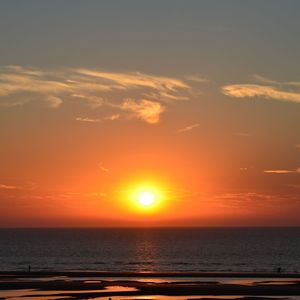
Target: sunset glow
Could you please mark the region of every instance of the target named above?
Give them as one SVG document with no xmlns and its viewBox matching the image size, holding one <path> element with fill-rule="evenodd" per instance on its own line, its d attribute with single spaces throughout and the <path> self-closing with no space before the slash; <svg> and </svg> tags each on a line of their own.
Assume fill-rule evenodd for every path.
<svg viewBox="0 0 300 300">
<path fill-rule="evenodd" d="M 299 69 L 300 29 L 299 22 L 300 0 L 239 1 L 186 1 L 71 1 L 5 0 L 0 5 L 0 30 L 1 44 L 0 67 L 0 227 L 60 227 L 211 226 L 300 226 L 300 80 Z"/>
</svg>

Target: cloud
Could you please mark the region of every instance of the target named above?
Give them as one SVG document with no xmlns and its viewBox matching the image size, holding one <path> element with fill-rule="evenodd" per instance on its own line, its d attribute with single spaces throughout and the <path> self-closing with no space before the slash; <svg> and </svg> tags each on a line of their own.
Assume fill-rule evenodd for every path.
<svg viewBox="0 0 300 300">
<path fill-rule="evenodd" d="M 236 84 L 226 85 L 222 87 L 223 94 L 236 98 L 246 98 L 261 97 L 274 100 L 283 101 L 289 102 L 300 103 L 300 82 L 294 81 L 280 81 L 267 78 L 258 74 L 253 75 L 253 77 L 258 84 L 249 83 L 243 84 Z"/>
<path fill-rule="evenodd" d="M 143 94 L 143 96 L 150 100 L 158 101 L 167 102 L 177 101 L 188 100 L 189 98 L 190 97 L 181 95 L 183 96 L 177 95 L 179 94 L 173 95 L 172 93 L 168 93 L 163 91 L 159 91 L 157 92 L 147 93 Z"/>
<path fill-rule="evenodd" d="M 119 120 L 121 116 L 120 114 L 114 114 L 106 117 L 104 117 L 104 120 L 115 121 L 115 120 Z"/>
<path fill-rule="evenodd" d="M 193 124 L 177 130 L 177 133 L 181 133 L 193 130 L 193 129 L 198 127 L 201 125 L 197 123 L 195 124 Z"/>
<path fill-rule="evenodd" d="M 60 97 L 53 96 L 49 96 L 46 98 L 46 102 L 47 101 L 49 106 L 52 108 L 56 108 L 61 107 L 59 106 L 63 103 L 62 99 L 58 98 Z"/>
<path fill-rule="evenodd" d="M 14 190 L 18 188 L 17 186 L 12 185 L 0 184 L 0 190 Z"/>
<path fill-rule="evenodd" d="M 101 161 L 98 165 L 99 169 L 103 172 L 109 172 L 110 170 L 108 168 L 104 167 L 102 162 Z"/>
<path fill-rule="evenodd" d="M 103 106 L 104 102 L 104 99 L 102 97 L 90 95 L 77 94 L 73 94 L 70 96 L 76 99 L 76 98 L 83 101 L 84 102 L 90 107 L 95 109 L 100 107 Z"/>
<path fill-rule="evenodd" d="M 190 87 L 187 84 L 180 80 L 173 78 L 149 75 L 137 72 L 135 73 L 120 73 L 104 72 L 93 70 L 81 69 L 75 70 L 80 74 L 86 75 L 92 77 L 101 78 L 99 79 L 105 80 L 113 86 L 117 87 L 130 88 L 139 88 L 137 87 L 149 88 L 161 91 L 171 91 L 175 92 L 179 89 L 186 89 Z"/>
<path fill-rule="evenodd" d="M 274 205 L 280 208 L 284 202 L 286 206 L 288 202 L 291 204 L 299 201 L 299 197 L 294 194 L 273 194 L 254 192 L 243 192 L 231 193 L 217 194 L 210 200 L 214 203 L 224 208 L 237 208 L 235 209 L 246 208 L 252 209 L 255 207 L 266 207 L 270 206 L 274 207 Z"/>
<path fill-rule="evenodd" d="M 163 105 L 158 102 L 156 102 L 144 99 L 137 101 L 136 101 L 132 99 L 127 99 L 122 103 L 121 108 L 122 110 L 132 112 L 134 117 L 138 119 L 141 119 L 148 123 L 153 124 L 155 124 L 159 122 L 160 118 L 160 114 L 166 109 Z"/>
<path fill-rule="evenodd" d="M 252 77 L 255 79 L 260 82 L 272 85 L 287 86 L 300 86 L 300 81 L 283 81 L 285 82 L 278 81 L 271 79 L 268 78 L 260 75 L 258 74 L 256 74 Z"/>
<path fill-rule="evenodd" d="M 232 85 L 227 85 L 222 87 L 222 91 L 225 95 L 230 96 L 237 98 L 254 97 L 263 97 L 267 99 L 272 99 L 282 101 L 286 101 L 291 102 L 300 103 L 300 92 L 291 92 L 277 89 L 271 86 L 258 85 L 254 84 L 234 84 Z"/>
<path fill-rule="evenodd" d="M 191 75 L 184 77 L 187 79 L 185 80 L 192 81 L 199 83 L 205 83 L 210 81 L 206 78 L 202 76 L 196 75 Z"/>
<path fill-rule="evenodd" d="M 248 171 L 248 167 L 240 167 L 239 170 L 242 171 Z"/>
<path fill-rule="evenodd" d="M 287 169 L 282 169 L 268 170 L 264 170 L 264 173 L 275 174 L 287 174 L 296 173 L 300 173 L 300 168 L 295 169 L 291 170 Z"/>
<path fill-rule="evenodd" d="M 3 191 L 7 190 L 7 191 L 11 190 L 11 191 L 15 190 L 16 191 L 21 191 L 21 190 L 29 192 L 35 190 L 37 187 L 37 183 L 32 181 L 25 181 L 14 178 L 15 179 L 7 179 L 3 181 L 5 182 L 0 183 L 0 192 L 1 190 Z"/>
<path fill-rule="evenodd" d="M 253 78 L 258 81 L 264 83 L 272 85 L 276 85 L 280 84 L 279 82 L 265 77 L 258 74 L 254 74 L 256 75 L 253 75 Z"/>
<path fill-rule="evenodd" d="M 291 170 L 279 169 L 277 170 L 264 170 L 264 173 L 279 174 L 286 174 L 293 173 L 295 172 Z"/>
<path fill-rule="evenodd" d="M 0 68 L 0 106 L 12 107 L 25 105 L 29 103 L 45 103 L 50 108 L 59 108 L 62 104 L 79 103 L 84 104 L 93 109 L 98 109 L 103 106 L 118 110 L 112 114 L 112 118 L 106 120 L 115 120 L 121 118 L 121 112 L 125 117 L 122 119 L 127 119 L 126 114 L 134 115 L 140 119 L 148 123 L 154 124 L 158 122 L 160 114 L 167 109 L 167 106 L 176 101 L 188 100 L 193 93 L 193 88 L 184 80 L 171 77 L 150 75 L 138 72 L 110 72 L 97 69 L 69 68 L 43 69 L 18 66 L 5 66 Z M 90 121 L 89 118 L 83 118 L 79 117 L 78 121 Z M 161 105 L 162 101 L 166 105 Z"/>
<path fill-rule="evenodd" d="M 92 123 L 98 123 L 102 121 L 99 119 L 95 119 L 87 117 L 78 117 L 74 119 L 77 121 Z"/>
<path fill-rule="evenodd" d="M 93 123 L 101 123 L 105 121 L 112 121 L 119 120 L 121 116 L 120 114 L 115 114 L 101 118 L 97 118 L 83 117 L 76 117 L 75 120 L 77 121 Z"/>
</svg>

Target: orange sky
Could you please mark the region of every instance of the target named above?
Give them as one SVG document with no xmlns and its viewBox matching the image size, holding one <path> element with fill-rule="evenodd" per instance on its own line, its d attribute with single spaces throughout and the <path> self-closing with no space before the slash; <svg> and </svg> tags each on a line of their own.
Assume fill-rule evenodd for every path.
<svg viewBox="0 0 300 300">
<path fill-rule="evenodd" d="M 300 226 L 300 108 L 299 57 L 299 19 L 296 13 L 300 8 L 297 1 L 284 5 L 277 1 L 270 5 L 257 1 L 242 4 L 237 2 L 191 1 L 187 6 L 176 0 L 167 4 L 129 1 L 128 6 L 120 7 L 114 2 L 85 4 L 72 2 L 43 4 L 30 0 L 25 3 L 8 2 L 0 4 L 0 35 L 2 40 L 0 62 L 0 227 L 173 226 Z M 137 209 L 129 196 L 145 183 L 153 187 L 160 199 L 155 209 Z"/>
</svg>

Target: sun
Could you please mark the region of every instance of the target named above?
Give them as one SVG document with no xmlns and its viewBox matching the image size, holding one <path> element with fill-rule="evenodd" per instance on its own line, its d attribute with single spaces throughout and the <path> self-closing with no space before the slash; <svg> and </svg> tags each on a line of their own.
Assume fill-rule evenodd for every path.
<svg viewBox="0 0 300 300">
<path fill-rule="evenodd" d="M 149 206 L 153 205 L 155 201 L 155 197 L 156 198 L 154 193 L 150 191 L 143 191 L 139 193 L 138 192 L 137 198 L 140 205 L 148 207 Z"/>
<path fill-rule="evenodd" d="M 134 186 L 128 191 L 128 198 L 130 201 L 128 205 L 132 208 L 137 212 L 144 213 L 152 213 L 160 211 L 162 207 L 162 203 L 164 202 L 164 194 L 160 186 L 154 183 L 145 182 L 143 183 L 138 183 Z"/>
<path fill-rule="evenodd" d="M 149 215 L 154 214 L 161 214 L 166 209 L 167 195 L 166 188 L 163 182 L 161 182 L 158 180 L 142 180 L 134 178 L 124 185 L 120 190 L 120 203 L 125 210 L 132 212 L 135 214 L 145 214 Z"/>
</svg>

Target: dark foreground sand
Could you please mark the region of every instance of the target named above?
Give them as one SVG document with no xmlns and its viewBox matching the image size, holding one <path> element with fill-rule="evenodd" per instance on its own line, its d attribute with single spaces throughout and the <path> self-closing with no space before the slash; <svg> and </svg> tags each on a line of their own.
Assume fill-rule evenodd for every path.
<svg viewBox="0 0 300 300">
<path fill-rule="evenodd" d="M 123 273 L 111 272 L 5 272 L 0 272 L 0 299 L 10 299 L 7 295 L 7 291 L 18 291 L 18 298 L 11 299 L 25 299 L 29 297 L 39 299 L 92 299 L 102 297 L 106 299 L 110 298 L 141 299 L 145 296 L 153 295 L 168 296 L 185 296 L 185 300 L 192 296 L 199 296 L 195 298 L 204 300 L 209 296 L 233 296 L 225 299 L 235 299 L 252 300 L 259 299 L 264 300 L 264 296 L 270 299 L 275 296 L 282 296 L 282 298 L 294 296 L 300 296 L 300 274 L 249 273 L 149 273 L 151 272 L 143 273 L 129 272 Z M 29 294 L 25 293 L 21 295 L 21 290 L 35 290 Z M 221 278 L 234 278 L 236 281 L 222 281 Z"/>
</svg>

